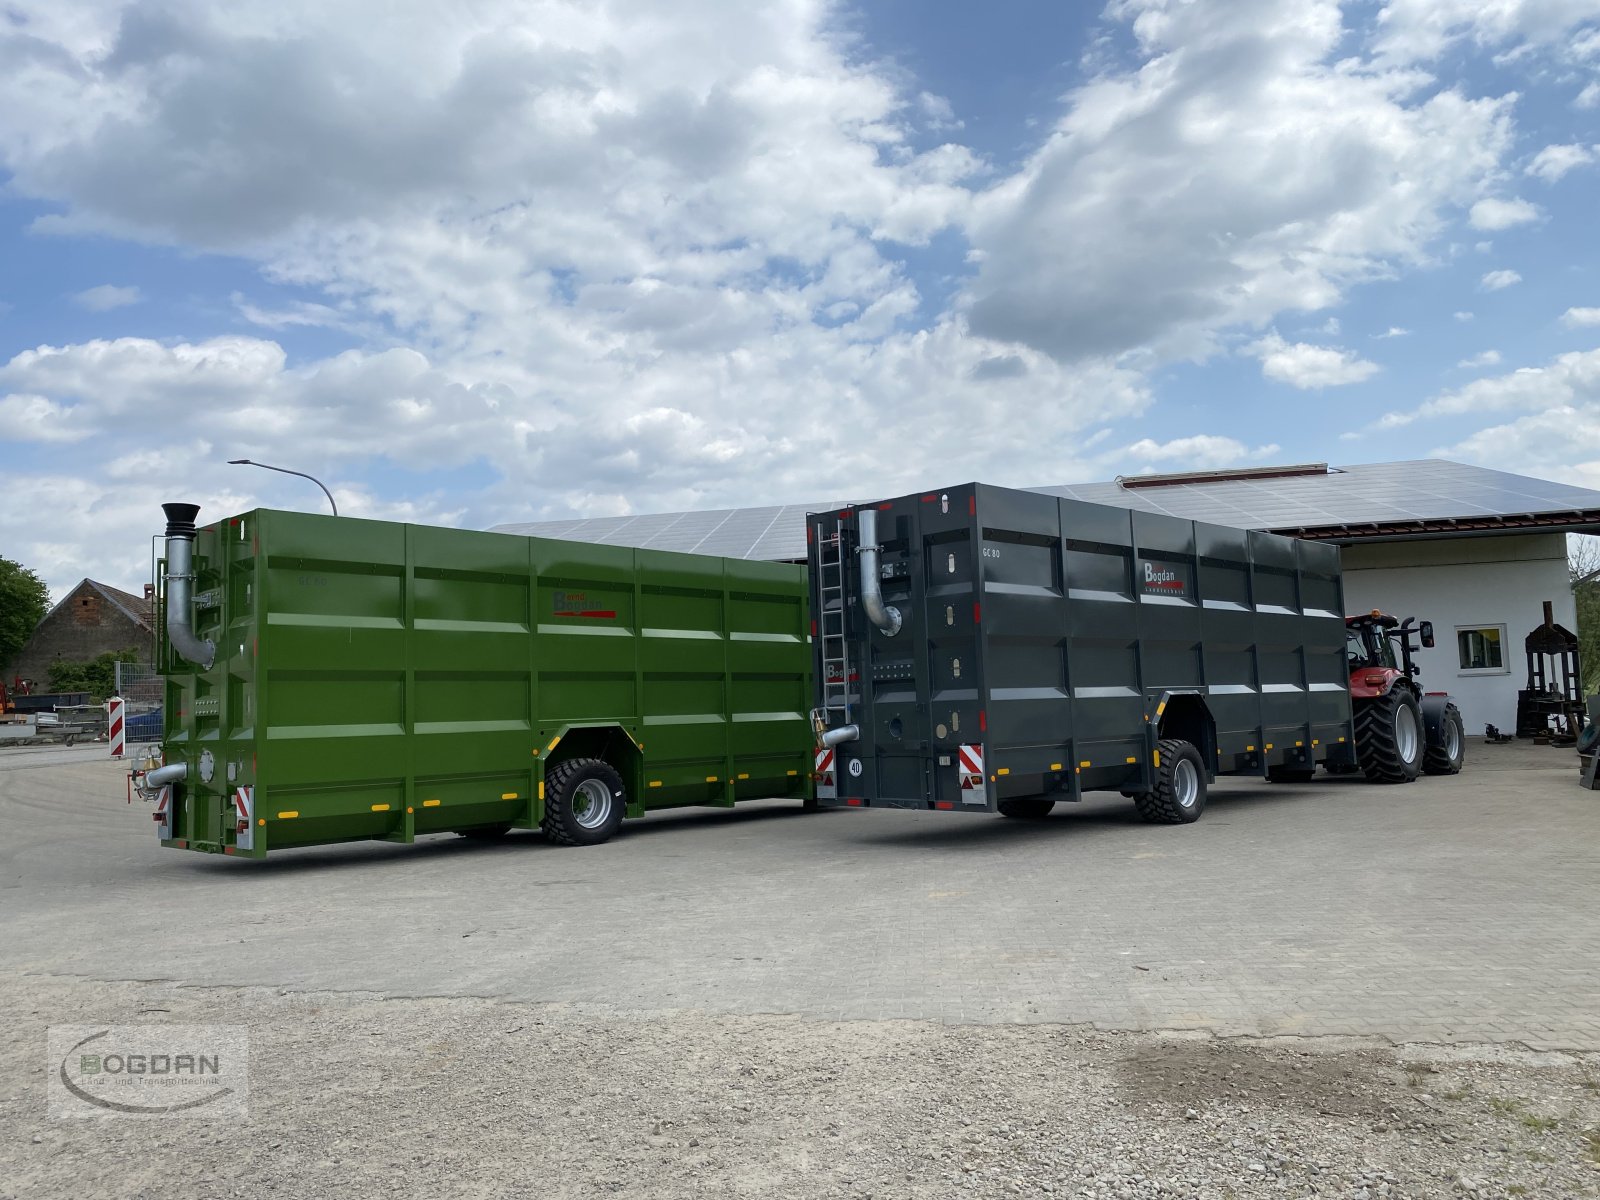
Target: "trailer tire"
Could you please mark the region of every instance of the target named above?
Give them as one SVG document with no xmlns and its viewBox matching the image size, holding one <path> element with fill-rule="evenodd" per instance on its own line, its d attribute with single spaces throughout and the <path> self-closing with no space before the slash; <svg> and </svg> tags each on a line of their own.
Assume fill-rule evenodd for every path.
<svg viewBox="0 0 1600 1200">
<path fill-rule="evenodd" d="M 1376 783 L 1410 783 L 1421 773 L 1425 739 L 1420 705 L 1410 691 L 1401 687 L 1395 687 L 1383 696 L 1357 699 L 1354 705 L 1354 728 L 1359 762 L 1367 780 Z"/>
<path fill-rule="evenodd" d="M 1150 791 L 1133 796 L 1136 808 L 1142 819 L 1150 823 L 1176 824 L 1193 822 L 1199 818 L 1205 807 L 1207 789 L 1205 768 L 1198 750 L 1190 742 L 1174 739 L 1165 739 L 1156 744 L 1159 763 L 1155 770 L 1154 788 Z"/>
<path fill-rule="evenodd" d="M 999 800 L 997 807 L 1001 815 L 1011 818 L 1035 820 L 1047 817 L 1055 805 L 1055 801 L 1047 796 L 1033 796 Z"/>
<path fill-rule="evenodd" d="M 602 759 L 574 758 L 561 762 L 546 774 L 546 803 L 542 830 L 551 841 L 570 846 L 596 845 L 606 841 L 615 834 L 626 814 L 626 794 L 620 774 Z"/>
<path fill-rule="evenodd" d="M 1445 706 L 1440 723 L 1439 740 L 1428 743 L 1423 760 L 1423 771 L 1429 775 L 1454 775 L 1460 772 L 1464 759 L 1464 726 L 1458 708 L 1452 702 Z"/>
</svg>

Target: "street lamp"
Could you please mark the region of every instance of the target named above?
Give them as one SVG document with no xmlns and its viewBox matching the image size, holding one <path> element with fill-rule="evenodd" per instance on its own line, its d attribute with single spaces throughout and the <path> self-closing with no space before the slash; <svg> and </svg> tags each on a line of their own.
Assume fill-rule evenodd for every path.
<svg viewBox="0 0 1600 1200">
<path fill-rule="evenodd" d="M 258 462 L 246 458 L 235 460 L 228 460 L 229 465 L 248 465 L 296 476 L 307 479 L 316 484 L 326 495 L 332 508 L 334 517 L 338 515 L 337 505 L 329 489 L 313 476 L 305 473 Z"/>
</svg>

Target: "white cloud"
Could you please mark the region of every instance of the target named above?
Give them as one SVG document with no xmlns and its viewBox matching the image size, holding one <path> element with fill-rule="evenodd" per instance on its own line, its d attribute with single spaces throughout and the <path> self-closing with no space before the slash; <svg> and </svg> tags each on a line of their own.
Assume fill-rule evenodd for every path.
<svg viewBox="0 0 1600 1200">
<path fill-rule="evenodd" d="M 1430 87 L 1415 73 L 1374 71 L 1332 63 L 1342 44 L 1341 10 L 1333 0 L 1250 0 L 1216 5 L 1123 0 L 1111 15 L 1132 20 L 1142 62 L 1135 70 L 1105 73 L 1067 96 L 1067 110 L 1023 169 L 979 197 L 969 227 L 984 256 L 969 296 L 972 329 L 991 337 L 1022 340 L 1062 360 L 1149 347 L 1162 356 L 1202 356 L 1216 351 L 1218 330 L 1243 324 L 1259 325 L 1286 310 L 1314 311 L 1337 303 L 1349 286 L 1420 263 L 1453 207 L 1470 203 L 1510 143 L 1510 100 L 1469 99 L 1454 89 Z"/>
<path fill-rule="evenodd" d="M 91 431 L 72 407 L 62 405 L 42 395 L 13 393 L 0 396 L 0 428 L 5 429 L 7 438 L 27 442 L 74 442 L 89 436 Z"/>
<path fill-rule="evenodd" d="M 1581 110 L 1589 110 L 1600 106 L 1600 81 L 1592 81 L 1585 86 L 1574 99 L 1573 106 Z"/>
<path fill-rule="evenodd" d="M 1587 327 L 1600 325 L 1600 307 L 1573 307 L 1566 310 L 1561 319 L 1563 324 L 1569 328 Z"/>
<path fill-rule="evenodd" d="M 1377 364 L 1361 359 L 1351 351 L 1302 343 L 1288 343 L 1275 332 L 1243 348 L 1245 352 L 1261 360 L 1263 376 L 1302 389 L 1322 388 L 1352 384 L 1364 381 L 1381 370 Z"/>
<path fill-rule="evenodd" d="M 1600 161 L 1600 147 L 1573 143 L 1548 145 L 1539 151 L 1524 169 L 1525 173 L 1549 183 L 1554 183 L 1576 168 Z"/>
<path fill-rule="evenodd" d="M 1540 211 L 1532 204 L 1519 198 L 1506 199 L 1486 198 L 1475 203 L 1470 210 L 1470 222 L 1474 228 L 1489 231 L 1497 231 L 1537 220 Z"/>
<path fill-rule="evenodd" d="M 1474 312 L 1466 311 L 1458 311 L 1453 314 L 1455 319 L 1459 322 L 1469 322 L 1473 320 L 1475 316 Z"/>
<path fill-rule="evenodd" d="M 1508 269 L 1500 269 L 1485 274 L 1480 281 L 1481 288 L 1486 291 L 1498 291 L 1521 282 L 1522 278 L 1518 272 Z"/>
<path fill-rule="evenodd" d="M 1235 438 L 1212 435 L 1194 435 L 1161 442 L 1146 438 L 1121 449 L 1116 455 L 1125 461 L 1130 460 L 1140 464 L 1158 464 L 1184 470 L 1206 470 L 1234 465 L 1246 460 L 1266 458 L 1280 451 L 1278 444 L 1268 444 L 1252 448 Z"/>
<path fill-rule="evenodd" d="M 1458 43 L 1467 42 L 1484 49 L 1519 51 L 1527 47 L 1570 45 L 1569 32 L 1593 21 L 1597 13 L 1591 0 L 1386 0 L 1379 14 L 1376 48 L 1380 57 L 1399 62 L 1415 62 L 1436 59 Z"/>
<path fill-rule="evenodd" d="M 1409 336 L 1411 331 L 1402 327 L 1391 326 L 1385 332 L 1373 335 L 1375 340 L 1387 340 Z"/>
<path fill-rule="evenodd" d="M 1486 349 L 1478 354 L 1458 362 L 1457 367 L 1465 369 L 1478 369 L 1497 365 L 1501 363 L 1502 357 L 1499 352 L 1493 349 Z"/>
<path fill-rule="evenodd" d="M 142 298 L 140 290 L 137 286 L 121 286 L 104 284 L 78 292 L 73 298 L 82 307 L 91 311 L 102 312 L 138 303 Z"/>
</svg>

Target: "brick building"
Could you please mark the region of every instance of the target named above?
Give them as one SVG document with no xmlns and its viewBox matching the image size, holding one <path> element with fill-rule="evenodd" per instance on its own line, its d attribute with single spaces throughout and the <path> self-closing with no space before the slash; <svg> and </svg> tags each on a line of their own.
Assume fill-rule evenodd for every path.
<svg viewBox="0 0 1600 1200">
<path fill-rule="evenodd" d="M 47 613 L 13 661 L 0 674 L 8 684 L 17 679 L 36 681 L 35 691 L 47 691 L 50 666 L 57 661 L 86 661 L 103 653 L 136 649 L 143 663 L 153 662 L 155 638 L 154 601 L 148 596 L 143 598 L 86 578 Z"/>
</svg>

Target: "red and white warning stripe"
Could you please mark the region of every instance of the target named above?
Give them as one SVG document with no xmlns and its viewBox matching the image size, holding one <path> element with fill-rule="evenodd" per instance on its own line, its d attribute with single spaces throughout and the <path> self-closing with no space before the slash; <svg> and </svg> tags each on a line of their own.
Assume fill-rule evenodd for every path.
<svg viewBox="0 0 1600 1200">
<path fill-rule="evenodd" d="M 958 747 L 958 767 L 963 803 L 988 805 L 988 795 L 985 781 L 984 752 L 982 744 L 963 744 Z"/>
<path fill-rule="evenodd" d="M 831 799 L 837 796 L 835 769 L 835 750 L 831 747 L 820 747 L 815 750 L 814 767 L 815 787 L 817 797 Z"/>
<path fill-rule="evenodd" d="M 162 787 L 159 791 L 153 816 L 158 825 L 158 839 L 163 840 L 168 840 L 172 838 L 172 820 L 171 809 L 172 787 L 168 785 Z"/>
<path fill-rule="evenodd" d="M 234 789 L 233 798 L 237 821 L 235 847 L 242 850 L 253 850 L 253 838 L 255 829 L 253 795 L 253 786 L 241 786 Z"/>
<path fill-rule="evenodd" d="M 108 734 L 110 745 L 110 754 L 113 759 L 123 759 L 125 752 L 126 737 L 125 718 L 125 702 L 121 697 L 113 696 L 107 700 L 108 724 Z"/>
</svg>

